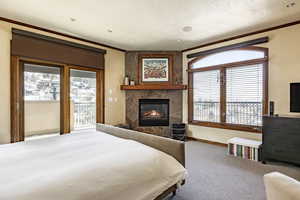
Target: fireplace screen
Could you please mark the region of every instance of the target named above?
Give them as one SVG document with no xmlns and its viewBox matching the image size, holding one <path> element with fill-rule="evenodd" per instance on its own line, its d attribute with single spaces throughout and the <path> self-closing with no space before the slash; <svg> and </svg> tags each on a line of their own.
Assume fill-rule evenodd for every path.
<svg viewBox="0 0 300 200">
<path fill-rule="evenodd" d="M 169 99 L 140 99 L 139 102 L 139 126 L 169 126 Z"/>
</svg>

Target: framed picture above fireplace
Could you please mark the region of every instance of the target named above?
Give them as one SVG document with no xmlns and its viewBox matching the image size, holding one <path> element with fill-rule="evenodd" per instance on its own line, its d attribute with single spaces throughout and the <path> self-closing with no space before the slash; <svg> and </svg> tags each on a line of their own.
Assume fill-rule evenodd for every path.
<svg viewBox="0 0 300 200">
<path fill-rule="evenodd" d="M 139 84 L 168 84 L 172 85 L 172 75 L 173 61 L 173 57 L 172 55 L 164 54 L 143 54 L 139 56 L 138 75 Z"/>
</svg>

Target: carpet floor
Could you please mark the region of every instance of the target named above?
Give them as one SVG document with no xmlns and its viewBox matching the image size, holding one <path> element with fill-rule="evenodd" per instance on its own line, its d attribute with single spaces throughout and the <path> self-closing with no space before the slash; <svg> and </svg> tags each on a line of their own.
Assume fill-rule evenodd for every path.
<svg viewBox="0 0 300 200">
<path fill-rule="evenodd" d="M 285 164 L 275 163 L 264 165 L 259 162 L 252 161 L 226 155 L 228 150 L 224 147 L 193 141 L 188 141 L 186 144 L 186 166 L 189 174 L 185 185 L 179 189 L 176 196 L 168 197 L 167 200 L 266 200 L 263 181 L 263 175 L 270 172 L 277 171 L 297 179 L 300 180 L 300 167 Z"/>
</svg>

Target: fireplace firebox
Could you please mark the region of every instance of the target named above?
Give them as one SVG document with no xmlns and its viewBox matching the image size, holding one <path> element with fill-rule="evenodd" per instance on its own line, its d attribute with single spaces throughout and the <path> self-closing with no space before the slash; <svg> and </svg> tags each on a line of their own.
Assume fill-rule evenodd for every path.
<svg viewBox="0 0 300 200">
<path fill-rule="evenodd" d="M 169 99 L 139 99 L 139 126 L 169 126 Z"/>
</svg>

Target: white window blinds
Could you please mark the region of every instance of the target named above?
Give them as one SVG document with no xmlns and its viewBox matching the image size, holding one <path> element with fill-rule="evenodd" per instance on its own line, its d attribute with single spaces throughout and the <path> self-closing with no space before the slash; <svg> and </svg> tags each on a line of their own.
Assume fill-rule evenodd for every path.
<svg viewBox="0 0 300 200">
<path fill-rule="evenodd" d="M 264 68 L 263 64 L 257 64 L 253 65 L 239 67 L 227 68 L 226 71 L 226 123 L 237 124 L 249 125 L 254 126 L 262 126 L 263 100 L 263 70 Z"/>
<path fill-rule="evenodd" d="M 220 70 L 210 70 L 212 71 L 197 72 L 193 74 L 193 83 L 194 81 L 193 90 L 193 100 L 194 104 L 193 109 L 194 109 L 193 114 L 193 120 L 212 122 L 220 122 Z"/>
</svg>

